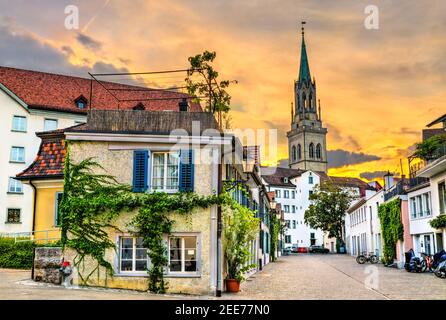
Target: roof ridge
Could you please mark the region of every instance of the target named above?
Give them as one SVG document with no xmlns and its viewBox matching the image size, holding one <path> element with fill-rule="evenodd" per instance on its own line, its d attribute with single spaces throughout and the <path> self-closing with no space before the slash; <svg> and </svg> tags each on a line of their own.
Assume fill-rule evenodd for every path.
<svg viewBox="0 0 446 320">
<path fill-rule="evenodd" d="M 43 74 L 47 75 L 54 76 L 64 77 L 72 79 L 77 79 L 89 81 L 92 80 L 91 78 L 78 76 L 76 75 L 71 75 L 37 70 L 27 69 L 5 66 L 0 65 L 0 73 L 2 69 L 7 69 L 20 71 L 25 72 L 30 72 L 39 74 Z M 102 80 L 99 82 L 107 84 L 120 85 L 133 88 L 141 88 L 148 89 L 156 91 L 163 91 L 171 93 L 181 94 L 184 95 L 189 95 L 186 93 L 176 92 L 174 91 L 161 88 L 147 87 L 139 85 L 124 84 L 119 82 L 107 81 L 102 81 Z"/>
</svg>

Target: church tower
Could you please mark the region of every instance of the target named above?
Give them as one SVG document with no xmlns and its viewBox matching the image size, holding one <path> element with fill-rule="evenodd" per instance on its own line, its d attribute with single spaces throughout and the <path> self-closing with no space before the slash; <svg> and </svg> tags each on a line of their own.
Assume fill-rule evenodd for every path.
<svg viewBox="0 0 446 320">
<path fill-rule="evenodd" d="M 316 89 L 316 82 L 311 77 L 304 35 L 304 26 L 305 22 L 302 22 L 302 38 L 300 64 L 298 79 L 294 84 L 294 107 L 291 108 L 291 130 L 287 133 L 289 156 L 289 168 L 298 169 L 327 172 L 327 162 L 326 139 L 327 129 L 323 127 L 322 123 L 320 101 L 317 100 Z"/>
</svg>

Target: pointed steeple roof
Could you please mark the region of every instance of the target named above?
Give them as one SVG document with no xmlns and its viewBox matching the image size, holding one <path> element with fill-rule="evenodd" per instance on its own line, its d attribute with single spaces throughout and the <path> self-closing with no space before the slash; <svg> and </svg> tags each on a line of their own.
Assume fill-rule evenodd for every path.
<svg viewBox="0 0 446 320">
<path fill-rule="evenodd" d="M 311 77 L 306 48 L 304 34 L 304 28 L 302 28 L 302 36 L 301 55 L 300 66 L 298 82 L 301 83 L 311 81 Z"/>
</svg>

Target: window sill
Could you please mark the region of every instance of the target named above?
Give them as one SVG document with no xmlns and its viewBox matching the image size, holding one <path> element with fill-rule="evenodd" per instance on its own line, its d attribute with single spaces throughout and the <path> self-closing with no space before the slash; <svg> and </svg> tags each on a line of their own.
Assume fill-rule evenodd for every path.
<svg viewBox="0 0 446 320">
<path fill-rule="evenodd" d="M 180 273 L 176 274 L 169 273 L 171 274 L 164 274 L 164 277 L 167 278 L 201 278 L 201 274 L 190 274 L 184 273 L 185 274 Z M 125 277 L 123 278 L 130 277 L 142 277 L 146 278 L 150 276 L 146 273 L 116 273 L 115 272 L 114 277 Z"/>
<path fill-rule="evenodd" d="M 167 273 L 169 274 L 164 274 L 164 277 L 167 278 L 201 278 L 201 274 L 193 273 L 190 274 L 186 273 Z"/>
<path fill-rule="evenodd" d="M 26 129 L 25 131 L 19 130 L 17 130 L 11 129 L 11 132 L 22 133 L 27 133 Z"/>
<path fill-rule="evenodd" d="M 429 215 L 428 215 L 421 217 L 411 217 L 411 221 L 415 221 L 419 220 L 428 219 L 432 218 L 432 214 Z"/>
<path fill-rule="evenodd" d="M 144 277 L 146 278 L 150 276 L 146 273 L 116 273 L 115 272 L 114 277 Z"/>
<path fill-rule="evenodd" d="M 5 224 L 22 224 L 22 222 L 10 222 L 6 221 Z"/>
<path fill-rule="evenodd" d="M 27 162 L 23 161 L 18 161 L 10 160 L 9 163 L 20 164 L 24 164 Z"/>
<path fill-rule="evenodd" d="M 8 191 L 7 194 L 14 195 L 22 195 L 25 193 L 21 192 L 12 192 Z"/>
</svg>

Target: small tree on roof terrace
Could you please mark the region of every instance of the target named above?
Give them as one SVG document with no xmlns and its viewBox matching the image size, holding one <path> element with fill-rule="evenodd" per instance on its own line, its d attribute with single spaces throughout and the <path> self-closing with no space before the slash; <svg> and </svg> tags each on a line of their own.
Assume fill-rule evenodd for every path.
<svg viewBox="0 0 446 320">
<path fill-rule="evenodd" d="M 222 80 L 218 80 L 219 74 L 212 65 L 212 63 L 216 57 L 216 51 L 207 51 L 188 58 L 191 68 L 187 71 L 186 86 L 189 94 L 193 96 L 196 102 L 207 101 L 207 111 L 218 115 L 218 121 L 221 127 L 224 121 L 229 124 L 230 118 L 227 114 L 230 109 L 231 97 L 226 90 L 231 83 L 237 83 L 237 81 Z M 193 76 L 198 75 L 198 80 Z"/>
</svg>

